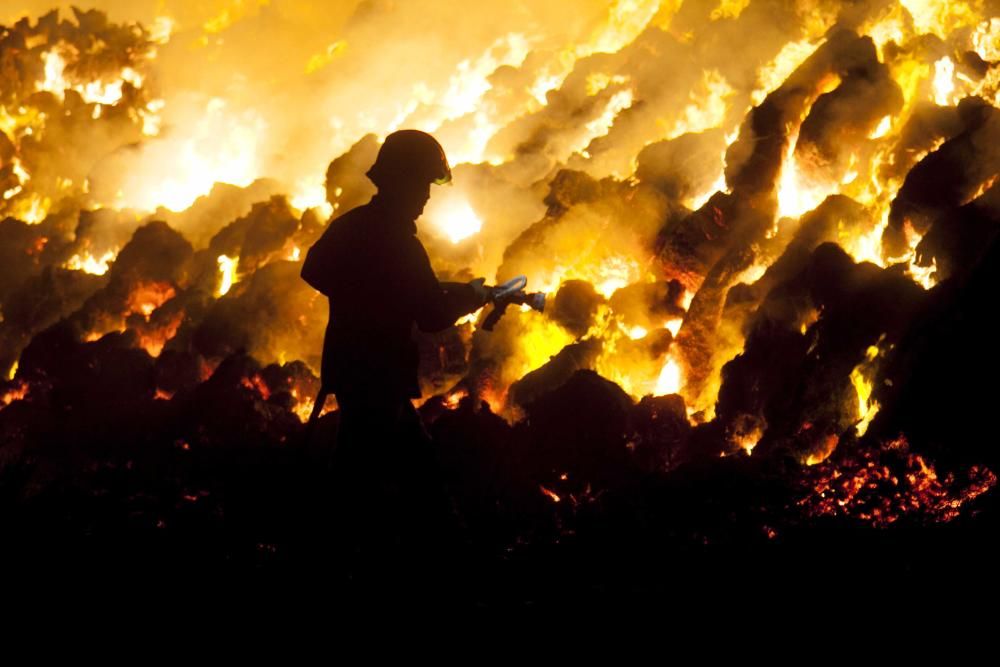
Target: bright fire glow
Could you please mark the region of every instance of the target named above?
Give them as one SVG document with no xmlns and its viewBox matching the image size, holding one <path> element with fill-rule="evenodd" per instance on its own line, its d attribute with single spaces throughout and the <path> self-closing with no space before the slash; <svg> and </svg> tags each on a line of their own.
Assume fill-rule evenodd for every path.
<svg viewBox="0 0 1000 667">
<path fill-rule="evenodd" d="M 954 78 L 955 67 L 953 61 L 947 56 L 935 62 L 935 70 L 933 86 L 935 103 L 944 106 L 949 105 L 951 96 L 955 89 Z"/>
<path fill-rule="evenodd" d="M 468 203 L 462 199 L 452 199 L 434 214 L 434 220 L 438 227 L 449 239 L 454 244 L 479 232 L 482 227 L 482 221 Z"/>
<path fill-rule="evenodd" d="M 803 172 L 798 162 L 798 158 L 794 150 L 798 137 L 798 131 L 790 138 L 785 158 L 782 164 L 781 174 L 778 189 L 778 218 L 787 217 L 798 218 L 803 214 L 814 209 L 830 195 L 836 193 L 839 188 L 839 183 L 817 183 L 808 178 Z"/>
<path fill-rule="evenodd" d="M 246 187 L 255 179 L 259 171 L 257 153 L 259 140 L 265 135 L 267 123 L 254 111 L 232 112 L 222 98 L 213 98 L 206 103 L 199 117 L 191 119 L 191 124 L 185 131 L 157 139 L 149 144 L 145 159 L 126 177 L 119 205 L 150 211 L 162 206 L 174 211 L 181 211 L 190 206 L 197 197 L 207 194 L 216 182 Z"/>
<path fill-rule="evenodd" d="M 644 338 L 648 335 L 648 331 L 642 326 L 638 325 L 631 327 L 627 330 L 627 334 L 631 340 L 639 340 Z"/>
</svg>

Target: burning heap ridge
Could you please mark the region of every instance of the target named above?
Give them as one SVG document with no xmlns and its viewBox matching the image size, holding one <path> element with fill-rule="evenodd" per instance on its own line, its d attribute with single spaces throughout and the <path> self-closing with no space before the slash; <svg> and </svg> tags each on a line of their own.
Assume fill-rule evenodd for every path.
<svg viewBox="0 0 1000 667">
<path fill-rule="evenodd" d="M 57 12 L 0 27 L 0 349 L 0 462 L 10 470 L 31 467 L 26 489 L 72 470 L 74 461 L 184 460 L 193 451 L 269 449 L 296 441 L 315 394 L 326 306 L 298 277 L 302 256 L 334 214 L 365 202 L 374 190 L 364 176 L 384 135 L 400 125 L 433 130 L 453 157 L 455 187 L 433 197 L 420 230 L 442 280 L 528 275 L 530 288 L 549 292 L 551 309 L 508 314 L 494 333 L 480 331 L 475 317 L 442 334 L 421 336 L 424 412 L 466 514 L 488 525 L 524 528 L 526 515 L 564 536 L 610 498 L 635 491 L 638 478 L 738 468 L 741 479 L 779 480 L 766 510 L 741 517 L 770 537 L 823 516 L 883 527 L 898 521 L 950 521 L 995 484 L 990 398 L 972 372 L 992 378 L 999 369 L 988 313 L 996 281 L 1000 208 L 1000 7 L 992 2 L 895 2 L 848 4 L 757 0 L 719 3 L 616 3 L 592 16 L 590 32 L 560 49 L 546 36 L 509 32 L 413 93 L 391 116 L 373 100 L 368 116 L 331 101 L 355 85 L 346 72 L 376 56 L 350 46 L 407 10 L 365 2 L 343 29 L 345 36 L 305 66 L 318 102 L 302 112 L 303 127 L 321 117 L 338 132 L 281 178 L 276 141 L 298 142 L 270 105 L 177 89 L 168 72 L 193 35 L 164 18 L 152 26 L 113 22 L 100 10 Z M 225 503 L 176 479 L 182 503 Z M 225 42 L 206 38 L 200 48 L 225 60 Z M 239 37 L 239 20 L 203 32 Z M 386 100 L 403 89 L 389 77 Z"/>
</svg>

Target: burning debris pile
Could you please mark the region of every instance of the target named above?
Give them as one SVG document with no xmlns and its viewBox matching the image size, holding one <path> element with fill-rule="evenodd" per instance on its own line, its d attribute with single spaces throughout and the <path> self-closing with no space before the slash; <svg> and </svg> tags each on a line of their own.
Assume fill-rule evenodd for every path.
<svg viewBox="0 0 1000 667">
<path fill-rule="evenodd" d="M 52 480 L 97 480 L 107 466 L 169 465 L 173 478 L 159 504 L 210 505 L 213 517 L 227 508 L 207 471 L 226 470 L 219 455 L 275 462 L 299 441 L 316 395 L 326 304 L 299 277 L 303 256 L 331 217 L 367 201 L 375 189 L 364 176 L 384 135 L 401 126 L 433 131 L 452 159 L 455 186 L 436 192 L 418 226 L 441 280 L 529 278 L 528 288 L 549 294 L 545 313 L 512 310 L 491 333 L 481 329 L 481 313 L 440 334 L 421 334 L 423 413 L 469 531 L 499 545 L 555 540 L 606 524 L 671 535 L 672 545 L 774 536 L 825 517 L 873 526 L 954 521 L 990 497 L 1000 459 L 992 442 L 992 393 L 979 388 L 1000 371 L 989 311 L 1000 268 L 1000 4 L 988 0 L 843 3 L 821 0 L 723 0 L 719 2 L 576 2 L 571 24 L 546 30 L 564 8 L 526 9 L 522 29 L 503 32 L 514 20 L 474 18 L 453 52 L 422 38 L 440 58 L 428 72 L 386 70 L 392 55 L 365 46 L 375 34 L 397 37 L 414 10 L 391 3 L 360 2 L 336 26 L 343 38 L 312 53 L 314 33 L 293 49 L 301 67 L 258 82 L 239 67 L 255 35 L 301 29 L 286 2 L 256 10 L 228 8 L 215 17 L 114 22 L 101 10 L 55 11 L 0 27 L 0 368 L 0 467 L 21 499 L 43 497 Z M 132 494 L 115 510 L 162 527 L 181 520 Z M 715 506 L 698 501 L 735 479 L 738 487 Z M 331 400 L 319 430 L 329 443 L 338 416 Z M 192 51 L 204 52 L 205 74 L 191 75 Z M 679 498 L 692 507 L 692 518 L 665 507 Z M 226 84 L 213 67 L 236 69 Z M 303 108 L 266 101 L 289 96 Z"/>
</svg>

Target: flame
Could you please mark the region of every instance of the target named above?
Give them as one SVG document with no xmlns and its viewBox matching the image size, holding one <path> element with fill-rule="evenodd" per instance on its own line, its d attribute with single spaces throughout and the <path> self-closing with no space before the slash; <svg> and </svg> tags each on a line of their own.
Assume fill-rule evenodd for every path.
<svg viewBox="0 0 1000 667">
<path fill-rule="evenodd" d="M 574 337 L 556 323 L 533 311 L 519 313 L 519 323 L 523 328 L 515 343 L 511 356 L 505 362 L 502 380 L 505 386 L 542 366 L 566 346 L 574 341 Z M 495 398 L 499 399 L 501 394 L 495 394 Z M 498 401 L 497 405 L 502 405 L 502 401 Z M 509 319 L 513 313 L 506 315 Z"/>
<path fill-rule="evenodd" d="M 617 0 L 609 10 L 607 22 L 596 34 L 592 42 L 579 48 L 576 55 L 582 56 L 598 52 L 614 53 L 618 51 L 627 44 L 632 42 L 647 26 L 657 13 L 660 8 L 661 0 Z"/>
<path fill-rule="evenodd" d="M 0 407 L 5 407 L 16 401 L 22 400 L 26 398 L 29 392 L 29 384 L 23 380 L 18 382 L 12 387 L 8 389 L 2 394 L 0 394 Z"/>
<path fill-rule="evenodd" d="M 773 61 L 759 70 L 757 76 L 757 87 L 751 94 L 751 101 L 755 106 L 763 102 L 767 95 L 779 87 L 793 71 L 797 68 L 822 45 L 822 42 L 814 42 L 807 39 L 799 41 L 786 43 Z"/>
<path fill-rule="evenodd" d="M 237 280 L 238 257 L 232 258 L 224 254 L 218 256 L 217 261 L 219 266 L 220 278 L 220 283 L 216 295 L 220 297 L 226 295 Z"/>
<path fill-rule="evenodd" d="M 750 3 L 750 0 L 720 0 L 719 5 L 710 13 L 710 19 L 714 21 L 722 19 L 736 19 Z"/>
<path fill-rule="evenodd" d="M 265 401 L 269 399 L 271 395 L 271 391 L 270 389 L 259 373 L 256 373 L 249 377 L 245 377 L 241 378 L 241 384 L 246 388 L 258 394 Z"/>
<path fill-rule="evenodd" d="M 11 167 L 12 171 L 18 180 L 18 185 L 14 186 L 3 193 L 3 198 L 7 200 L 20 193 L 30 179 L 30 174 L 24 168 L 20 160 L 16 156 L 11 159 Z"/>
<path fill-rule="evenodd" d="M 682 385 L 682 374 L 681 369 L 677 362 L 673 357 L 668 355 L 667 361 L 662 368 L 656 383 L 653 395 L 658 396 L 680 393 Z"/>
<path fill-rule="evenodd" d="M 81 254 L 79 253 L 73 255 L 64 265 L 66 269 L 81 271 L 94 275 L 105 275 L 117 256 L 118 250 L 114 249 L 105 252 L 99 258 L 95 258 L 93 254 L 88 251 Z"/>
<path fill-rule="evenodd" d="M 608 259 L 601 265 L 597 272 L 599 277 L 594 284 L 595 290 L 606 298 L 610 298 L 617 290 L 635 282 L 641 270 L 637 262 L 633 259 L 616 256 Z"/>
<path fill-rule="evenodd" d="M 19 360 L 15 360 L 9 371 L 8 376 L 8 380 L 14 380 L 19 366 Z"/>
<path fill-rule="evenodd" d="M 291 206 L 300 211 L 305 211 L 309 209 L 317 209 L 321 217 L 325 219 L 330 217 L 336 209 L 326 199 L 326 189 L 319 175 L 300 180 L 295 189 L 295 193 L 288 199 Z"/>
<path fill-rule="evenodd" d="M 763 436 L 763 429 L 758 426 L 747 433 L 740 434 L 733 438 L 732 443 L 743 450 L 747 455 L 751 455 L 753 450 Z"/>
<path fill-rule="evenodd" d="M 299 399 L 293 409 L 293 411 L 302 423 L 308 422 L 315 404 L 315 399 Z"/>
<path fill-rule="evenodd" d="M 869 136 L 870 139 L 877 139 L 881 138 L 887 134 L 891 128 L 892 124 L 892 117 L 889 115 L 885 115 L 881 120 L 876 128 Z"/>
<path fill-rule="evenodd" d="M 627 82 L 628 78 L 622 75 L 610 75 L 604 72 L 595 72 L 588 75 L 585 85 L 585 89 L 588 96 L 594 96 L 602 91 L 612 84 L 623 84 Z"/>
<path fill-rule="evenodd" d="M 865 359 L 853 369 L 850 375 L 850 379 L 856 391 L 858 403 L 857 412 L 859 419 L 856 426 L 858 436 L 864 435 L 869 425 L 879 410 L 879 402 L 871 400 L 873 389 L 873 383 L 869 378 L 875 374 L 877 362 L 881 351 L 877 345 L 871 345 L 866 352 Z"/>
<path fill-rule="evenodd" d="M 618 289 L 645 280 L 655 280 L 654 276 L 646 272 L 635 258 L 613 253 L 595 257 L 583 249 L 579 249 L 575 264 L 568 266 L 560 265 L 548 271 L 528 275 L 529 285 L 548 294 L 554 293 L 563 282 L 570 280 L 583 280 L 592 284 L 597 292 L 606 298 L 610 298 Z M 605 248 L 593 247 L 593 252 L 602 253 Z"/>
<path fill-rule="evenodd" d="M 309 396 L 303 396 L 299 388 L 294 386 L 289 390 L 296 402 L 292 410 L 302 423 L 307 423 L 315 405 L 315 399 Z M 337 409 L 335 397 L 328 396 L 319 416 L 322 416 Z"/>
<path fill-rule="evenodd" d="M 631 327 L 627 330 L 627 334 L 630 339 L 635 340 L 639 340 L 644 338 L 648 335 L 648 331 L 644 327 L 637 325 Z"/>
<path fill-rule="evenodd" d="M 966 2 L 959 0 L 900 0 L 900 4 L 909 12 L 918 33 L 932 33 L 943 39 L 947 39 L 950 33 L 960 28 L 974 25 L 979 21 L 974 9 Z"/>
<path fill-rule="evenodd" d="M 836 449 L 839 442 L 839 437 L 835 434 L 827 434 L 821 441 L 821 446 L 819 450 L 809 453 L 804 460 L 803 463 L 808 466 L 813 466 L 821 463 L 827 460 Z"/>
<path fill-rule="evenodd" d="M 561 500 L 560 496 L 555 493 L 544 486 L 540 485 L 539 488 L 541 492 L 555 503 L 559 503 Z"/>
<path fill-rule="evenodd" d="M 184 317 L 184 312 L 178 312 L 165 324 L 156 330 L 140 332 L 138 339 L 139 345 L 146 350 L 149 355 L 155 358 L 159 357 L 166 343 L 174 337 L 183 321 Z"/>
<path fill-rule="evenodd" d="M 127 82 L 138 88 L 142 87 L 143 77 L 130 67 L 123 68 L 117 78 L 107 81 L 96 80 L 82 84 L 68 82 L 65 77 L 66 61 L 63 54 L 65 50 L 74 48 L 67 45 L 60 45 L 42 54 L 45 78 L 37 86 L 37 90 L 51 92 L 61 98 L 65 97 L 65 92 L 72 89 L 81 94 L 85 102 L 106 105 L 114 105 L 122 99 L 123 91 L 123 84 Z"/>
<path fill-rule="evenodd" d="M 452 163 L 512 160 L 496 173 L 516 172 L 520 157 L 492 155 L 487 147 L 498 131 L 548 105 L 548 94 L 569 80 L 576 88 L 553 98 L 561 105 L 583 92 L 592 98 L 573 111 L 577 133 L 560 144 L 556 155 L 544 155 L 559 169 L 575 151 L 585 158 L 591 141 L 606 134 L 635 103 L 633 119 L 656 107 L 649 85 L 625 60 L 635 54 L 585 59 L 596 54 L 617 54 L 651 26 L 667 30 L 681 43 L 691 44 L 695 37 L 669 27 L 681 0 L 615 0 L 581 43 L 553 45 L 535 30 L 488 36 L 443 69 L 385 94 L 385 100 L 349 100 L 364 111 L 336 115 L 322 111 L 329 124 L 315 129 L 325 159 L 369 130 L 382 137 L 403 125 L 439 133 Z M 912 40 L 923 34 L 939 35 L 953 55 L 972 48 L 989 63 L 1000 60 L 1000 17 L 980 21 L 981 3 L 939 0 L 906 0 L 887 8 L 859 30 L 872 38 L 904 95 L 904 109 L 882 118 L 852 156 L 846 174 L 829 182 L 816 181 L 806 157 L 795 154 L 797 130 L 792 126 L 777 189 L 779 216 L 796 218 L 817 206 L 827 195 L 843 191 L 871 211 L 870 229 L 837 239 L 857 261 L 871 261 L 881 266 L 898 263 L 926 288 L 934 284 L 936 268 L 915 265 L 918 236 L 910 232 L 908 252 L 903 257 L 885 258 L 881 244 L 889 207 L 905 177 L 884 177 L 899 154 L 895 143 L 917 104 L 951 105 L 964 95 L 979 93 L 1000 101 L 1000 67 L 975 82 L 948 56 L 932 64 Z M 263 101 L 254 107 L 231 89 L 185 100 L 173 94 L 121 109 L 127 88 L 157 81 L 140 64 L 85 81 L 70 64 L 80 59 L 69 44 L 44 45 L 31 44 L 44 70 L 28 85 L 60 97 L 74 89 L 95 107 L 87 112 L 103 126 L 119 111 L 140 116 L 144 140 L 137 149 L 142 155 L 121 185 L 121 194 L 106 206 L 184 210 L 217 182 L 246 186 L 273 167 L 268 131 L 284 129 Z M 714 192 L 726 190 L 724 156 L 737 137 L 733 104 L 759 103 L 824 43 L 820 37 L 837 17 L 824 10 L 802 20 L 801 40 L 785 44 L 772 62 L 760 68 L 750 86 L 713 68 L 691 73 L 688 91 L 678 91 L 674 110 L 653 110 L 648 136 L 636 137 L 636 145 L 715 128 L 725 131 L 727 148 L 719 155 L 717 180 L 683 204 L 698 209 Z M 603 346 L 594 368 L 633 395 L 678 393 L 684 385 L 684 370 L 672 354 L 651 353 L 661 319 L 627 320 L 605 307 L 583 339 L 598 339 Z M 575 231 L 563 251 L 524 269 L 533 287 L 552 294 L 567 279 L 587 280 L 606 299 L 625 286 L 653 281 L 645 245 L 609 247 L 610 234 L 590 243 Z M 36 159 L 20 142 L 48 131 L 44 112 L 0 106 L 0 126 L 26 160 L 11 159 L 13 179 L 5 180 L 1 213 L 40 223 L 65 191 L 87 192 L 87 183 L 44 185 L 51 178 L 36 166 Z M 537 368 L 578 338 L 543 315 L 513 310 L 504 323 L 516 339 L 496 382 L 482 394 L 494 410 L 503 406 L 508 384 Z M 454 244 L 482 232 L 484 218 L 493 221 L 484 199 L 471 190 L 433 201 L 426 219 Z M 320 171 L 289 162 L 290 203 L 299 211 L 315 208 L 325 218 L 333 214 Z M 304 69 L 314 90 L 356 46 L 326 38 L 317 41 L 293 66 L 298 75 Z M 256 14 L 265 1 L 233 2 L 201 23 L 203 43 L 219 44 L 234 21 Z M 879 407 L 872 399 L 875 356 L 859 364 L 849 376 L 858 398 L 858 434 L 864 434 Z M 159 283 L 141 286 L 129 296 L 126 315 L 141 314 L 148 320 L 174 293 L 173 286 Z M 176 333 L 182 314 L 164 324 L 160 317 L 139 333 L 139 344 L 155 357 Z M 71 257 L 64 267 L 104 275 L 117 256 L 117 248 L 96 257 L 88 249 Z M 719 22 L 739 19 L 750 0 L 715 0 L 698 8 L 699 13 Z M 217 298 L 227 294 L 238 279 L 239 258 L 220 254 Z M 153 22 L 152 40 L 166 44 L 175 28 L 174 18 L 162 17 Z M 274 256 L 298 262 L 305 237 L 297 236 Z M 818 466 L 835 450 L 837 439 L 829 439 L 805 462 Z M 305 421 L 313 403 L 293 390 L 296 414 Z M 736 437 L 735 444 L 749 453 L 761 436 L 755 431 Z M 752 265 L 737 280 L 754 283 L 768 267 L 764 263 Z M 676 337 L 683 321 L 675 317 L 662 325 Z M 516 81 L 505 108 L 507 90 L 492 87 L 504 80 Z M 257 375 L 245 382 L 263 396 L 263 381 Z M 461 391 L 445 396 L 445 407 L 457 406 Z M 456 255 L 488 245 L 485 241 L 455 249 Z M 710 397 L 699 397 L 696 408 L 711 404 Z M 474 323 L 478 312 L 461 320 Z M 599 208 L 594 217 L 611 217 Z M 695 293 L 687 291 L 685 309 Z M 891 40 L 902 48 L 886 49 Z"/>
<path fill-rule="evenodd" d="M 161 206 L 174 211 L 186 210 L 199 196 L 207 194 L 215 183 L 226 183 L 246 187 L 256 178 L 259 171 L 257 154 L 259 141 L 266 134 L 267 122 L 254 110 L 234 111 L 226 100 L 217 97 L 207 100 L 199 117 L 193 120 L 186 132 L 178 132 L 151 144 L 147 156 L 126 179 L 119 200 L 114 203 L 116 207 L 128 207 L 151 211 Z"/>
<path fill-rule="evenodd" d="M 346 40 L 337 40 L 329 44 L 322 52 L 312 55 L 307 64 L 305 70 L 306 74 L 311 74 L 320 70 L 330 64 L 336 58 L 345 52 L 347 45 Z"/>
<path fill-rule="evenodd" d="M 459 389 L 449 393 L 444 400 L 444 407 L 450 410 L 457 409 L 462 399 L 468 396 L 468 392 L 464 389 Z"/>
<path fill-rule="evenodd" d="M 673 138 L 686 133 L 698 133 L 713 128 L 720 127 L 725 119 L 729 106 L 727 101 L 736 92 L 722 74 L 715 69 L 704 71 L 699 86 L 701 90 L 697 88 L 690 93 L 691 102 L 682 111 L 676 123 L 667 138 Z"/>
<path fill-rule="evenodd" d="M 576 145 L 572 152 L 580 152 L 585 158 L 590 156 L 584 149 L 594 138 L 606 135 L 618 114 L 623 110 L 630 107 L 633 101 L 633 93 L 629 88 L 617 92 L 612 95 L 601 115 L 585 124 L 585 133 Z"/>
<path fill-rule="evenodd" d="M 546 73 L 542 73 L 529 88 L 530 93 L 540 106 L 545 106 L 547 103 L 547 95 L 549 91 L 557 89 L 563 81 L 563 77 Z"/>
<path fill-rule="evenodd" d="M 452 198 L 440 209 L 433 215 L 437 228 L 446 235 L 452 243 L 457 243 L 479 232 L 482 227 L 482 221 L 465 199 Z"/>
<path fill-rule="evenodd" d="M 954 62 L 947 56 L 935 62 L 935 71 L 933 84 L 934 94 L 934 100 L 936 104 L 946 106 L 950 104 L 951 95 L 955 89 L 954 78 Z"/>
<path fill-rule="evenodd" d="M 140 283 L 128 296 L 126 315 L 140 313 L 148 320 L 152 313 L 167 301 L 175 296 L 175 291 L 172 285 L 162 282 L 151 282 L 147 283 Z"/>
</svg>

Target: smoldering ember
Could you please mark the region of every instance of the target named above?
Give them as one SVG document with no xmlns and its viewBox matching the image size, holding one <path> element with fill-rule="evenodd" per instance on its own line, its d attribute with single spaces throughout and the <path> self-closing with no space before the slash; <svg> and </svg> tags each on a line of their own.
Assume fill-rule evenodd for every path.
<svg viewBox="0 0 1000 667">
<path fill-rule="evenodd" d="M 1000 0 L 557 0 L 474 4 L 458 13 L 452 2 L 141 1 L 58 7 L 53 0 L 29 0 L 0 11 L 0 530 L 5 572 L 122 581 L 235 578 L 243 582 L 309 580 L 351 597 L 416 590 L 479 606 L 665 599 L 666 593 L 745 583 L 837 596 L 850 586 L 897 592 L 937 587 L 973 591 L 996 582 L 996 389 L 1000 360 L 992 317 L 1000 275 Z M 367 489 L 364 540 L 352 545 L 337 528 L 329 464 L 340 416 L 332 395 L 310 433 L 305 425 L 317 397 L 328 303 L 300 277 L 304 256 L 334 218 L 369 201 L 376 189 L 366 176 L 386 136 L 402 127 L 424 130 L 439 140 L 452 167 L 452 185 L 435 188 L 417 227 L 438 280 L 498 284 L 524 274 L 528 291 L 546 294 L 545 310 L 511 307 L 491 332 L 482 326 L 490 306 L 437 333 L 419 333 L 421 399 L 415 399 L 451 500 L 448 544 L 408 539 L 394 512 L 408 502 L 390 483 Z"/>
</svg>

